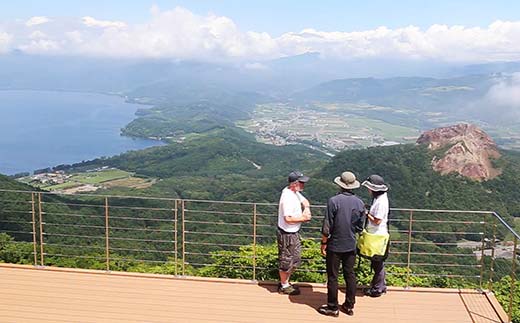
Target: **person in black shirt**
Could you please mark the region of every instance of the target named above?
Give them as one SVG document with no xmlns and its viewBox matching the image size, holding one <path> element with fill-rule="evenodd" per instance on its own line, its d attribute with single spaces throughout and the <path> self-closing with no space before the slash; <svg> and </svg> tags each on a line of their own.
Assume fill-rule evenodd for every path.
<svg viewBox="0 0 520 323">
<path fill-rule="evenodd" d="M 328 200 L 322 228 L 321 252 L 326 258 L 327 284 L 327 303 L 318 308 L 318 312 L 325 315 L 335 316 L 339 316 L 338 297 L 338 277 L 340 262 L 342 265 L 342 269 L 346 284 L 346 299 L 340 308 L 348 315 L 353 315 L 353 310 L 355 302 L 356 286 L 356 279 L 354 271 L 354 267 L 356 254 L 356 240 L 355 233 L 362 231 L 364 219 L 365 209 L 364 202 L 351 191 L 361 186 L 353 173 L 347 171 L 334 179 L 334 183 L 338 185 L 342 190 Z"/>
</svg>

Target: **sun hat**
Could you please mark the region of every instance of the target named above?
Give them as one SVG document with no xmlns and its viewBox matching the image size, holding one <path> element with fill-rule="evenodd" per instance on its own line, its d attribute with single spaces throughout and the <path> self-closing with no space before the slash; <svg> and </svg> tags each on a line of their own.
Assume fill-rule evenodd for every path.
<svg viewBox="0 0 520 323">
<path fill-rule="evenodd" d="M 342 188 L 349 190 L 351 189 L 355 189 L 360 187 L 360 183 L 356 180 L 356 176 L 351 172 L 349 171 L 345 171 L 339 176 L 334 179 L 334 183 L 341 187 Z"/>
<path fill-rule="evenodd" d="M 305 183 L 306 182 L 310 179 L 308 176 L 304 176 L 303 173 L 302 173 L 298 171 L 292 171 L 288 176 L 288 182 L 291 183 L 298 181 L 301 182 Z"/>
<path fill-rule="evenodd" d="M 384 192 L 388 191 L 388 188 L 384 181 L 384 180 L 381 176 L 374 174 L 368 177 L 361 185 L 364 186 L 373 191 L 380 192 Z"/>
</svg>

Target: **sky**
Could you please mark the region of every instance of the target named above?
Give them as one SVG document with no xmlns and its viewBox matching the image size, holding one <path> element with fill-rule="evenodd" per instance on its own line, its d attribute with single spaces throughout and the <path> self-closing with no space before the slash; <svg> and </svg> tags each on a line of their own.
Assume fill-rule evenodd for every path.
<svg viewBox="0 0 520 323">
<path fill-rule="evenodd" d="M 261 1 L 213 0 L 100 1 L 58 0 L 37 1 L 20 0 L 3 2 L 0 6 L 0 55 L 16 50 L 32 54 L 57 55 L 77 55 L 123 57 L 164 57 L 180 59 L 225 60 L 244 60 L 257 61 L 318 51 L 323 55 L 344 59 L 365 58 L 402 58 L 414 60 L 433 60 L 476 63 L 480 62 L 520 60 L 520 1 L 492 0 L 438 0 L 434 1 L 420 0 L 325 1 L 265 0 Z"/>
</svg>

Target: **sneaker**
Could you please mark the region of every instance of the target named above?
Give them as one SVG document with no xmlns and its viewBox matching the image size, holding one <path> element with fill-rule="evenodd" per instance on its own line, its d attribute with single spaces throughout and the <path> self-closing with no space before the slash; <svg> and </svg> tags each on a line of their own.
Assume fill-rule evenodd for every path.
<svg viewBox="0 0 520 323">
<path fill-rule="evenodd" d="M 364 295 L 371 297 L 379 297 L 384 294 L 386 293 L 386 289 L 382 292 L 380 292 L 370 288 L 368 288 L 364 290 Z"/>
<path fill-rule="evenodd" d="M 339 311 L 338 309 L 334 310 L 330 308 L 327 304 L 324 304 L 317 309 L 317 311 L 321 314 L 329 316 L 338 317 L 339 315 Z"/>
<path fill-rule="evenodd" d="M 348 305 L 345 303 L 341 305 L 341 310 L 345 313 L 350 316 L 353 316 L 354 315 L 353 308 Z"/>
<path fill-rule="evenodd" d="M 282 294 L 291 295 L 298 295 L 300 294 L 300 290 L 292 285 L 288 285 L 290 286 L 283 288 L 280 283 L 278 289 L 278 293 Z"/>
</svg>

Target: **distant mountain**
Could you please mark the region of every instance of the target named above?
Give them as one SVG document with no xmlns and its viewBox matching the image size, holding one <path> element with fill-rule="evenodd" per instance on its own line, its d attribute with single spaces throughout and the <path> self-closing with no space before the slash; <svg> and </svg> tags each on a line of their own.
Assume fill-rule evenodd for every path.
<svg viewBox="0 0 520 323">
<path fill-rule="evenodd" d="M 405 77 L 383 79 L 367 78 L 342 79 L 326 82 L 294 94 L 291 99 L 302 104 L 329 103 L 343 103 L 366 104 L 390 107 L 397 109 L 409 109 L 421 112 L 425 120 L 424 113 L 430 113 L 441 112 L 451 117 L 452 121 L 459 120 L 470 122 L 476 120 L 496 126 L 501 125 L 515 126 L 520 115 L 518 105 L 511 93 L 518 91 L 518 82 L 513 74 L 496 74 L 494 75 L 474 75 L 445 79 Z"/>
<path fill-rule="evenodd" d="M 498 73 L 511 73 L 520 72 L 520 62 L 497 62 L 482 64 L 478 64 L 468 65 L 460 67 L 454 68 L 450 71 L 450 74 L 455 75 L 459 75 L 484 74 L 488 75 Z"/>
<path fill-rule="evenodd" d="M 449 79 L 443 79 L 412 77 L 403 77 L 384 79 L 366 78 L 344 79 L 329 81 L 293 95 L 294 99 L 301 101 L 367 103 L 379 105 L 398 107 L 413 107 L 426 111 L 439 111 L 452 108 L 457 101 L 473 100 L 480 96 L 493 84 L 489 77 L 481 75 L 473 75 L 464 77 Z"/>
</svg>

